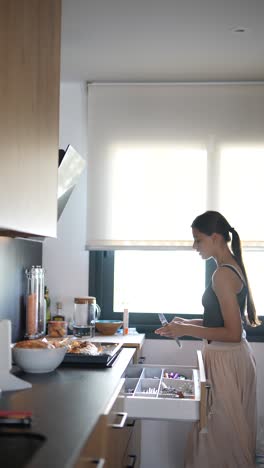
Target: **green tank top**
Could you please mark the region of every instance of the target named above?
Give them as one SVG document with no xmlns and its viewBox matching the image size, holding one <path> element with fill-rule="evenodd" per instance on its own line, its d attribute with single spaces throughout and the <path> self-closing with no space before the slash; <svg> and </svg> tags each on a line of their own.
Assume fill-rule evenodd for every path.
<svg viewBox="0 0 264 468">
<path fill-rule="evenodd" d="M 203 322 L 203 326 L 208 327 L 224 327 L 224 322 L 219 302 L 217 297 L 212 287 L 212 280 L 211 280 L 202 297 L 202 302 L 204 309 Z M 248 290 L 244 280 L 236 268 L 229 264 L 225 264 L 221 266 L 229 268 L 237 274 L 243 283 L 243 286 L 241 290 L 237 295 L 237 298 L 242 319 L 244 316 L 247 294 Z"/>
</svg>

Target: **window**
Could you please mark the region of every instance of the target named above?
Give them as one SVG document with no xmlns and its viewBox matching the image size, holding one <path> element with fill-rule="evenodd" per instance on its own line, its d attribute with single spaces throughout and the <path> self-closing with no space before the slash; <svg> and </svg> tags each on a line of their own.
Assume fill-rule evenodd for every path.
<svg viewBox="0 0 264 468">
<path fill-rule="evenodd" d="M 94 294 L 107 317 L 118 317 L 127 303 L 132 314 L 130 318 L 135 326 L 150 326 L 158 322 L 156 316 L 159 311 L 169 314 L 190 316 L 202 313 L 201 297 L 205 284 L 205 275 L 210 276 L 214 268 L 214 262 L 204 262 L 193 252 L 190 225 L 195 216 L 207 209 L 218 210 L 223 213 L 239 233 L 243 242 L 245 262 L 259 316 L 264 308 L 261 280 L 264 272 L 264 219 L 261 215 L 264 196 L 262 177 L 264 166 L 264 147 L 262 122 L 264 118 L 264 85 L 213 84 L 209 85 L 123 84 L 94 84 L 88 90 L 88 204 L 87 247 L 90 251 L 90 294 Z"/>
<path fill-rule="evenodd" d="M 244 249 L 243 254 L 245 264 L 257 312 L 260 316 L 264 314 L 264 301 L 262 280 L 264 272 L 264 218 L 261 213 L 263 209 L 263 179 L 262 175 L 264 172 L 264 146 L 259 144 L 251 145 L 247 144 L 241 145 L 236 145 L 221 145 L 220 150 L 219 199 L 219 210 L 226 214 L 227 219 L 232 220 L 233 225 L 238 231 L 241 238 Z"/>
<path fill-rule="evenodd" d="M 124 307 L 124 303 L 128 304 L 129 309 L 136 313 L 165 312 L 169 314 L 178 315 L 184 314 L 189 315 L 202 314 L 201 296 L 205 286 L 204 277 L 204 264 L 196 253 L 186 249 L 173 251 L 162 252 L 130 251 L 116 251 L 115 255 L 114 278 L 114 295 L 113 310 L 120 313 Z M 262 176 L 264 172 L 264 147 L 239 147 L 233 146 L 220 149 L 217 163 L 220 173 L 218 182 L 219 192 L 214 194 L 214 199 L 218 198 L 218 205 L 227 218 L 233 222 L 243 240 L 244 250 L 243 255 L 258 315 L 263 315 L 264 311 L 263 283 L 264 271 L 264 224 L 263 217 L 255 215 L 262 212 Z M 208 166 L 212 169 L 215 164 L 212 160 Z M 196 189 L 190 194 L 194 195 Z M 209 177 L 212 177 L 209 170 Z"/>
<path fill-rule="evenodd" d="M 254 249 L 249 250 L 245 249 L 243 255 L 249 281 L 256 308 L 257 313 L 260 317 L 264 315 L 264 302 L 263 289 L 264 267 L 264 250 L 259 249 L 253 250 Z"/>
<path fill-rule="evenodd" d="M 198 256 L 196 252 L 189 250 L 177 250 L 173 251 L 115 251 L 114 274 L 114 299 L 113 310 L 116 312 L 122 312 L 125 304 L 128 306 L 129 310 L 138 313 L 167 313 L 175 315 L 184 314 L 202 314 L 201 297 L 205 286 L 204 264 Z"/>
<path fill-rule="evenodd" d="M 219 186 L 218 199 L 219 210 L 224 213 L 228 220 L 230 219 L 233 225 L 238 231 L 245 246 L 250 246 L 254 247 L 259 246 L 264 247 L 264 218 L 262 214 L 263 210 L 264 191 L 263 186 L 264 162 L 264 144 L 260 145 L 247 144 L 241 145 L 221 145 L 219 150 L 220 156 L 220 160 L 218 182 Z"/>
</svg>

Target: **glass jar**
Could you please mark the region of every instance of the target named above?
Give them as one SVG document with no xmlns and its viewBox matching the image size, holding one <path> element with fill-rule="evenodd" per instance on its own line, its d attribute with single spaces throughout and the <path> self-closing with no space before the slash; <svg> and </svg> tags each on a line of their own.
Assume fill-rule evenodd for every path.
<svg viewBox="0 0 264 468">
<path fill-rule="evenodd" d="M 54 320 L 53 321 L 49 321 L 47 325 L 48 325 L 48 335 L 53 338 L 59 338 L 66 337 L 67 335 L 67 321 L 65 321 L 59 320 L 61 321 Z"/>
<path fill-rule="evenodd" d="M 39 266 L 32 266 L 30 270 L 26 270 L 25 272 L 27 279 L 26 306 L 26 328 L 25 337 L 31 339 L 39 338 L 45 335 L 46 331 L 46 315 L 44 293 L 44 269 Z"/>
<path fill-rule="evenodd" d="M 74 300 L 73 330 L 73 334 L 79 337 L 84 336 L 88 336 L 92 337 L 95 333 L 95 322 L 97 318 L 99 318 L 101 310 L 98 304 L 96 304 L 96 298 L 91 296 L 85 297 L 76 297 Z"/>
</svg>

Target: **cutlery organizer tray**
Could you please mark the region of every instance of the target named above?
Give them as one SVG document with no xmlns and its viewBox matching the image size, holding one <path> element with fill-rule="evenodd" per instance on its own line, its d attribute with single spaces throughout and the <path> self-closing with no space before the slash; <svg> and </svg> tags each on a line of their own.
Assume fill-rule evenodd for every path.
<svg viewBox="0 0 264 468">
<path fill-rule="evenodd" d="M 132 368 L 128 368 L 125 374 L 125 382 L 123 390 L 123 394 L 135 397 L 139 397 L 144 396 L 152 398 L 195 398 L 195 388 L 196 370 L 191 370 L 187 369 L 183 370 L 178 367 L 173 367 L 165 368 L 155 367 L 133 368 L 134 366 Z M 174 375 L 176 377 L 169 377 L 170 374 Z M 134 376 L 138 374 L 138 378 Z"/>
<path fill-rule="evenodd" d="M 205 391 L 207 382 L 205 378 L 202 356 L 201 353 L 198 357 L 198 364 L 197 368 L 186 366 L 177 365 L 173 366 L 145 365 L 132 365 L 128 366 L 123 376 L 123 385 L 119 397 L 119 407 L 121 411 L 127 412 L 129 417 L 148 419 L 167 419 L 197 421 L 202 419 L 202 426 L 206 426 L 207 414 L 206 401 L 207 397 L 206 390 Z"/>
</svg>

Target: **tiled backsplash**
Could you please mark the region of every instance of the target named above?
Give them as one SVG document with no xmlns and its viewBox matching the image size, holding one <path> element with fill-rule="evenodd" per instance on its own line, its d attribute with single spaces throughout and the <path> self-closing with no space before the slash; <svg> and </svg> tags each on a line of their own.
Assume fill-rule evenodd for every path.
<svg viewBox="0 0 264 468">
<path fill-rule="evenodd" d="M 12 323 L 12 341 L 16 341 L 23 338 L 25 327 L 25 310 L 24 299 L 26 283 L 25 278 L 25 269 L 33 265 L 42 265 L 42 243 L 20 239 L 13 239 L 5 237 L 0 237 L 0 319 L 10 319 Z"/>
</svg>

